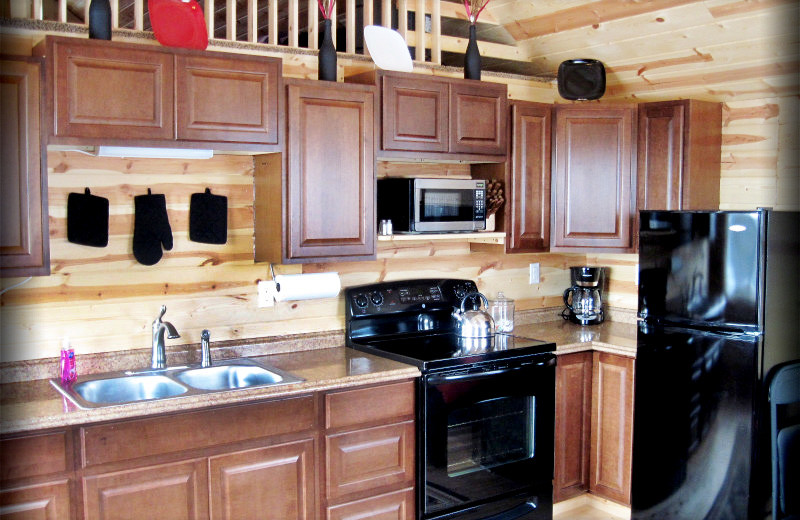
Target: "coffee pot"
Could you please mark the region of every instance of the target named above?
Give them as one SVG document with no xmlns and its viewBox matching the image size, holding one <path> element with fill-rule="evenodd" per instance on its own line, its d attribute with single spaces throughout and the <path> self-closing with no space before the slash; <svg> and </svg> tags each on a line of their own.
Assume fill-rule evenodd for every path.
<svg viewBox="0 0 800 520">
<path fill-rule="evenodd" d="M 601 323 L 604 319 L 601 294 L 601 281 L 604 268 L 600 267 L 576 266 L 578 267 L 570 267 L 572 286 L 564 291 L 563 300 L 566 307 L 562 312 L 562 317 L 580 325 L 588 325 Z"/>
</svg>

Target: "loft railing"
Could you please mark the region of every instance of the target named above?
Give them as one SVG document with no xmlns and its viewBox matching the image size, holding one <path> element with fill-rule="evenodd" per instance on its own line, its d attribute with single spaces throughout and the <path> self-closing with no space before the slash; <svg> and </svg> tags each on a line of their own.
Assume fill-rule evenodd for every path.
<svg viewBox="0 0 800 520">
<path fill-rule="evenodd" d="M 464 19 L 466 33 L 466 20 L 461 3 L 436 0 L 337 0 L 332 17 L 337 21 L 333 28 L 337 51 L 368 54 L 362 42 L 362 27 L 373 24 L 396 29 L 404 39 L 418 62 L 427 61 L 441 65 L 443 44 L 441 16 Z M 320 16 L 316 0 L 197 0 L 204 12 L 209 39 L 249 42 L 300 48 L 318 49 Z M 90 0 L 0 0 L 6 3 L 3 14 L 15 18 L 24 18 L 88 25 Z M 113 29 L 151 30 L 145 0 L 110 0 Z M 444 37 L 452 52 L 463 52 L 467 42 L 457 37 Z M 337 35 L 337 28 L 344 31 L 344 37 Z M 415 27 L 425 27 L 425 31 L 414 31 Z"/>
</svg>

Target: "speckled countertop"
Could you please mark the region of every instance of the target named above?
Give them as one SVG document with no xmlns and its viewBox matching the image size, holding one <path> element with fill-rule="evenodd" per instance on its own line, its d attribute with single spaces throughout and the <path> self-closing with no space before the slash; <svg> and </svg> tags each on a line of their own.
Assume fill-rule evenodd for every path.
<svg viewBox="0 0 800 520">
<path fill-rule="evenodd" d="M 79 425 L 104 421 L 197 409 L 212 406 L 246 402 L 374 383 L 378 383 L 418 377 L 420 372 L 414 367 L 345 348 L 342 342 L 332 346 L 330 339 L 326 337 L 323 348 L 263 355 L 258 351 L 250 353 L 256 360 L 286 371 L 303 378 L 304 382 L 289 385 L 236 390 L 128 404 L 85 410 L 75 408 L 52 387 L 47 379 L 37 379 L 3 384 L 0 399 L 0 433 L 5 434 Z M 600 325 L 583 327 L 561 320 L 517 325 L 514 331 L 515 335 L 556 342 L 558 354 L 589 350 L 600 350 L 628 356 L 636 356 L 636 325 L 629 323 L 608 321 Z M 236 351 L 240 355 L 248 355 L 247 350 L 241 347 Z"/>
</svg>

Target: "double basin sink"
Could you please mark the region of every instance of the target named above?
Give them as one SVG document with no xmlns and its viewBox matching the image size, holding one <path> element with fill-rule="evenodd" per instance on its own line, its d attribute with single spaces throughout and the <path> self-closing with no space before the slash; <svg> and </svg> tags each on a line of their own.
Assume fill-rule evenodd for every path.
<svg viewBox="0 0 800 520">
<path fill-rule="evenodd" d="M 65 386 L 58 380 L 52 379 L 51 384 L 60 392 L 80 408 L 94 408 L 117 405 L 141 401 L 198 395 L 214 392 L 288 384 L 305 381 L 303 379 L 273 367 L 259 363 L 249 358 L 240 358 L 220 362 L 208 367 L 188 366 L 148 370 L 107 373 L 81 377 L 74 383 Z"/>
</svg>

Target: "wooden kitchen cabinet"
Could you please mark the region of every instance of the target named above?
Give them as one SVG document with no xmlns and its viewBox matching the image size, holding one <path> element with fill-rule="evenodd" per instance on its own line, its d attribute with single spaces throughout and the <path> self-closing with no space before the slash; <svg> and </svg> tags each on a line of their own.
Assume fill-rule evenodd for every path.
<svg viewBox="0 0 800 520">
<path fill-rule="evenodd" d="M 364 260 L 376 257 L 375 202 L 374 100 L 375 89 L 368 86 L 304 80 L 287 80 L 287 146 L 284 166 L 280 156 L 258 156 L 255 162 L 255 261 L 287 263 Z"/>
<path fill-rule="evenodd" d="M 1 277 L 50 275 L 46 155 L 41 134 L 41 86 L 43 75 L 42 60 L 38 58 L 6 56 L 0 60 L 0 143 L 0 219 L 0 273 Z"/>
<path fill-rule="evenodd" d="M 511 142 L 509 159 L 508 200 L 505 211 L 506 225 L 506 253 L 514 253 L 548 251 L 550 244 L 551 127 L 551 106 L 546 104 L 523 102 L 513 102 L 511 108 Z"/>
<path fill-rule="evenodd" d="M 507 125 L 508 111 L 507 88 L 505 84 L 480 82 L 452 79 L 449 84 L 450 88 L 449 114 L 450 128 L 450 153 L 459 154 L 472 154 L 505 155 L 507 143 Z"/>
<path fill-rule="evenodd" d="M 448 84 L 441 81 L 425 81 L 415 77 L 385 75 L 383 79 L 381 90 L 382 100 L 382 134 L 381 149 L 388 150 L 443 152 L 449 151 L 449 107 Z"/>
<path fill-rule="evenodd" d="M 275 150 L 279 141 L 279 103 L 281 79 L 281 59 L 172 48 L 77 38 L 48 36 L 33 52 L 48 57 L 48 115 L 52 117 L 47 125 L 49 144 L 196 147 L 214 143 L 224 148 L 238 147 L 244 150 Z"/>
<path fill-rule="evenodd" d="M 634 358 L 602 352 L 587 352 L 559 355 L 556 379 L 556 419 L 554 485 L 554 502 L 562 501 L 587 491 L 591 493 L 626 505 L 630 505 L 633 410 Z"/>
<path fill-rule="evenodd" d="M 638 106 L 638 160 L 637 207 L 641 210 L 714 210 L 719 209 L 721 157 L 721 138 L 722 108 L 720 103 L 691 100 L 676 100 L 661 102 L 643 103 Z"/>
<path fill-rule="evenodd" d="M 329 393 L 325 395 L 325 446 L 326 516 L 330 519 L 357 518 L 379 518 L 413 520 L 415 513 L 414 488 L 415 471 L 414 383 L 410 381 Z"/>
<path fill-rule="evenodd" d="M 634 106 L 622 105 L 595 105 L 591 107 L 571 105 L 555 107 L 554 156 L 551 189 L 551 251 L 575 251 L 630 252 L 634 246 L 633 222 L 636 217 L 635 178 L 636 150 L 636 110 Z"/>
</svg>

